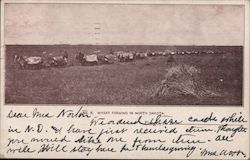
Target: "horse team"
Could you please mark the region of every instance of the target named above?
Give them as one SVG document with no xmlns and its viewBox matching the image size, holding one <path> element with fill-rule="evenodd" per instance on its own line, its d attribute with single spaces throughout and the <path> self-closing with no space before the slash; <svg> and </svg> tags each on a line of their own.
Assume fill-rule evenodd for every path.
<svg viewBox="0 0 250 160">
<path fill-rule="evenodd" d="M 14 55 L 14 62 L 17 62 L 20 66 L 21 69 L 26 69 L 30 68 L 35 69 L 39 69 L 47 67 L 54 67 L 63 66 L 67 65 L 68 61 L 68 53 L 65 51 L 63 55 L 57 56 L 51 56 L 47 57 L 43 56 L 30 56 L 18 55 Z M 45 54 L 46 54 L 46 52 L 42 53 Z"/>
<path fill-rule="evenodd" d="M 101 51 L 96 51 L 92 54 L 85 54 L 81 52 L 77 53 L 75 58 L 83 65 L 89 65 L 108 64 L 112 64 L 116 62 L 127 62 L 132 61 L 136 59 L 144 59 L 148 57 L 157 56 L 167 56 L 170 58 L 168 59 L 173 59 L 173 55 L 177 55 L 192 54 L 198 55 L 201 53 L 197 51 L 171 51 L 167 50 L 163 51 L 147 52 L 143 52 L 131 51 L 127 52 L 123 51 L 119 51 L 113 52 L 111 49 L 110 53 L 106 54 L 98 53 Z M 20 63 L 19 64 L 21 69 L 26 69 L 30 68 L 34 69 L 38 69 L 50 67 L 55 67 L 66 66 L 68 63 L 68 54 L 65 50 L 61 55 L 57 56 L 53 56 L 52 54 L 48 54 L 45 52 L 43 52 L 43 56 L 33 56 L 15 55 L 14 58 L 14 62 Z M 208 51 L 205 53 L 211 54 L 216 53 L 213 51 Z"/>
</svg>

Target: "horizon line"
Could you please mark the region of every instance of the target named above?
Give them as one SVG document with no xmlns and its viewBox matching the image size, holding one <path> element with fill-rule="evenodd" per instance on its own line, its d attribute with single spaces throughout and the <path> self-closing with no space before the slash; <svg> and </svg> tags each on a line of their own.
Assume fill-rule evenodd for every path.
<svg viewBox="0 0 250 160">
<path fill-rule="evenodd" d="M 83 45 L 87 46 L 85 45 L 96 46 L 245 46 L 243 45 L 222 45 L 206 44 L 197 44 L 199 45 L 193 44 L 187 45 L 183 44 L 179 44 L 175 45 L 171 44 L 3 44 L 7 46 L 14 45 L 28 45 L 33 46 L 31 45 L 35 46 L 34 45 L 40 46 L 45 45 L 67 45 L 71 46 L 78 45 Z"/>
</svg>

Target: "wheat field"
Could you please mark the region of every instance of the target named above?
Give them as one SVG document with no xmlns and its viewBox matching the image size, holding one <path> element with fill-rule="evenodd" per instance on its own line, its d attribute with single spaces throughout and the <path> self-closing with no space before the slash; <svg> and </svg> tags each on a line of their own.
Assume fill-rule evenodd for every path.
<svg viewBox="0 0 250 160">
<path fill-rule="evenodd" d="M 230 47 L 202 46 L 102 46 L 80 45 L 11 45 L 6 46 L 5 63 L 5 104 L 65 104 L 106 105 L 242 105 L 243 71 L 243 47 L 239 46 Z M 181 55 L 174 55 L 174 62 L 168 62 L 169 56 L 149 57 L 145 59 L 122 63 L 120 62 L 113 64 L 90 66 L 81 66 L 75 59 L 75 55 L 80 51 L 87 53 L 91 53 L 96 48 L 100 49 L 104 53 L 108 53 L 111 48 L 115 51 L 122 50 L 127 51 L 131 50 L 146 51 L 162 50 L 167 48 L 171 50 L 195 50 L 199 51 L 208 50 L 223 50 L 226 54 L 219 54 Z M 36 70 L 21 70 L 17 64 L 12 61 L 15 54 L 31 56 L 39 56 L 44 51 L 57 55 L 64 50 L 69 53 L 69 62 L 67 66 L 58 68 L 47 68 Z"/>
</svg>

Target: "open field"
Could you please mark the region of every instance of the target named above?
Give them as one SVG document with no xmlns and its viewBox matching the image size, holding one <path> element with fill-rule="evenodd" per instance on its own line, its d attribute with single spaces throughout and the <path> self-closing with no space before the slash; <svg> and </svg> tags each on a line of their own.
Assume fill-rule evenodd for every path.
<svg viewBox="0 0 250 160">
<path fill-rule="evenodd" d="M 102 46 L 80 45 L 46 45 L 35 46 L 29 45 L 25 46 L 17 45 L 6 46 L 6 55 L 5 92 L 5 103 L 8 104 L 105 104 L 128 105 L 150 105 L 154 104 L 169 105 L 190 105 L 194 104 L 211 105 L 241 105 L 242 101 L 243 47 L 189 46 Z M 111 48 L 115 51 L 122 50 L 127 51 L 131 50 L 146 51 L 163 50 L 167 48 L 173 50 L 191 49 L 199 51 L 213 49 L 225 51 L 225 54 L 175 55 L 174 56 L 174 62 L 168 62 L 169 56 L 149 57 L 145 59 L 122 63 L 121 62 L 107 65 L 87 66 L 81 66 L 75 59 L 76 53 L 80 51 L 87 53 L 93 52 L 97 47 L 105 53 L 109 52 Z M 157 96 L 155 86 L 159 85 L 166 77 L 166 75 L 170 69 L 183 64 L 190 66 L 198 70 L 197 75 L 199 83 L 197 86 L 204 87 L 217 95 L 214 96 L 198 98 L 190 94 L 186 94 Z M 34 56 L 39 56 L 44 51 L 55 54 L 58 54 L 65 49 L 69 54 L 69 62 L 66 67 L 56 68 L 49 68 L 37 70 L 21 70 L 17 64 L 13 63 L 13 56 L 16 54 Z"/>
</svg>

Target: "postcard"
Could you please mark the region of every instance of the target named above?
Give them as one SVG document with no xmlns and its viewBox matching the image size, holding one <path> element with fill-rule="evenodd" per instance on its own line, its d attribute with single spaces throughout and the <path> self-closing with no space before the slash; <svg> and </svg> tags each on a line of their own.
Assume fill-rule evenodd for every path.
<svg viewBox="0 0 250 160">
<path fill-rule="evenodd" d="M 1 100 L 0 109 L 1 126 L 0 139 L 0 158 L 32 158 L 137 159 L 249 159 L 249 63 L 249 1 L 245 0 L 216 1 L 212 0 L 156 1 L 137 0 L 133 1 L 114 0 L 110 1 L 88 1 L 52 0 L 54 1 L 22 0 L 16 1 L 5 0 L 1 2 Z"/>
</svg>

